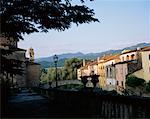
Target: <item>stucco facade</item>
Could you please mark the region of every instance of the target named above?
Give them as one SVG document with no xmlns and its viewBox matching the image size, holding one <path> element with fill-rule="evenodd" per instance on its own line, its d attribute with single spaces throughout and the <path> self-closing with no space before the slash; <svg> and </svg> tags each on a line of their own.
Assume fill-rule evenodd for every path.
<svg viewBox="0 0 150 119">
<path fill-rule="evenodd" d="M 150 48 L 149 46 L 149 51 L 141 51 L 142 59 L 142 67 L 144 71 L 143 74 L 144 78 L 147 82 L 150 81 Z"/>
<path fill-rule="evenodd" d="M 98 60 L 98 69 L 99 81 L 99 85 L 103 90 L 105 88 L 106 84 L 106 77 L 105 73 L 104 60 L 100 60 L 99 62 Z"/>
<path fill-rule="evenodd" d="M 120 56 L 121 63 L 122 62 L 132 60 L 136 60 L 138 58 L 137 51 L 138 50 L 126 50 L 122 51 L 122 52 Z"/>
<path fill-rule="evenodd" d="M 144 79 L 146 82 L 150 81 L 150 46 L 148 47 L 142 48 L 140 52 L 141 57 L 142 69 L 138 70 L 131 74 L 132 75 L 133 75 L 140 78 Z"/>
<path fill-rule="evenodd" d="M 118 92 L 120 92 L 124 90 L 125 88 L 126 75 L 128 74 L 128 69 L 127 65 L 128 67 L 127 63 L 119 63 L 115 65 L 116 75 L 116 88 Z"/>
</svg>

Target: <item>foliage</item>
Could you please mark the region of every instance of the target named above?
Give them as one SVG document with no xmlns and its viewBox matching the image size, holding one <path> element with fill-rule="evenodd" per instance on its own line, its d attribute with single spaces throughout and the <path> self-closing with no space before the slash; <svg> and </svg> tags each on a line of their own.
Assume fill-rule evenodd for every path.
<svg viewBox="0 0 150 119">
<path fill-rule="evenodd" d="M 41 83 L 47 83 L 47 79 L 48 80 L 46 76 L 47 72 L 44 68 L 43 70 L 42 68 L 40 76 Z"/>
<path fill-rule="evenodd" d="M 68 84 L 60 86 L 57 88 L 62 89 L 70 89 L 68 90 L 72 89 L 81 90 L 84 86 L 81 84 Z"/>
<path fill-rule="evenodd" d="M 0 49 L 1 55 L 1 61 L 0 59 L 1 67 L 1 72 L 4 76 L 5 74 L 8 79 L 8 76 L 6 75 L 10 74 L 12 76 L 18 74 L 18 75 L 22 75 L 23 74 L 22 65 L 23 61 L 18 60 L 16 59 L 8 57 L 13 54 L 15 51 L 11 49 L 7 50 L 8 49 Z"/>
<path fill-rule="evenodd" d="M 70 80 L 74 79 L 77 79 L 77 70 L 82 64 L 82 60 L 77 58 L 73 58 L 69 59 L 65 61 L 64 70 L 65 79 L 67 80 L 72 79 Z"/>
<path fill-rule="evenodd" d="M 128 76 L 126 82 L 127 85 L 131 87 L 133 87 L 144 86 L 145 80 L 144 79 L 133 76 Z"/>
<path fill-rule="evenodd" d="M 145 89 L 148 93 L 149 91 L 150 93 L 150 80 L 147 84 L 146 82 Z"/>
<path fill-rule="evenodd" d="M 77 79 L 77 68 L 79 68 L 82 64 L 82 60 L 77 58 L 71 58 L 73 59 L 69 59 L 65 61 L 65 63 L 64 67 L 60 68 L 57 68 L 57 76 L 58 80 L 66 80 L 73 79 Z M 56 74 L 55 68 L 54 67 L 52 68 L 48 68 L 48 69 L 45 73 L 45 70 L 42 71 L 41 76 L 41 81 L 51 81 L 55 80 Z"/>
<path fill-rule="evenodd" d="M 72 22 L 73 23 L 77 24 L 88 23 L 93 21 L 95 22 L 99 20 L 95 18 L 94 19 L 94 14 L 93 9 L 88 8 L 88 7 L 83 4 L 84 0 L 81 0 L 81 4 L 79 5 L 75 5 L 70 1 L 72 0 L 1 0 L 1 7 L 0 11 L 1 21 L 1 34 L 5 37 L 12 38 L 15 40 L 23 39 L 22 34 L 28 34 L 41 31 L 42 32 L 48 32 L 48 29 L 54 29 L 60 31 L 70 28 Z"/>
</svg>

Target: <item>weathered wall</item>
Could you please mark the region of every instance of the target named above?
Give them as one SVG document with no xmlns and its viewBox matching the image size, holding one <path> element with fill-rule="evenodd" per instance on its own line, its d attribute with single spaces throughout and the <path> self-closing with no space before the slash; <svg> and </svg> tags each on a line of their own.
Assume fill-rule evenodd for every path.
<svg viewBox="0 0 150 119">
<path fill-rule="evenodd" d="M 27 87 L 35 87 L 39 86 L 40 80 L 40 65 L 36 63 L 29 62 L 27 65 Z"/>
<path fill-rule="evenodd" d="M 147 82 L 150 81 L 150 61 L 149 56 L 150 58 L 149 54 L 150 56 L 150 51 L 145 51 L 143 52 L 142 53 L 142 67 L 144 71 L 143 73 L 144 77 L 144 78 Z"/>
<path fill-rule="evenodd" d="M 127 96 L 121 96 L 103 95 L 92 92 L 72 91 L 64 91 L 56 90 L 50 89 L 52 90 L 37 89 L 37 93 L 38 92 L 45 96 L 49 98 L 49 99 L 52 104 L 55 103 L 55 106 L 57 110 L 57 112 L 64 112 L 62 111 L 66 112 L 62 114 L 66 115 L 64 114 L 70 115 L 68 114 L 73 114 L 80 117 L 84 117 L 103 118 L 117 118 L 121 119 L 140 118 L 150 118 L 150 112 L 149 108 L 150 104 L 150 98 L 133 97 Z"/>
</svg>

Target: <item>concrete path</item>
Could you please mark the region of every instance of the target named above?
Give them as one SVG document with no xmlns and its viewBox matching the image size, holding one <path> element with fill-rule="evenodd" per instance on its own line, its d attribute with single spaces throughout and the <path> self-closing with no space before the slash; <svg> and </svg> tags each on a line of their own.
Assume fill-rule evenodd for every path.
<svg viewBox="0 0 150 119">
<path fill-rule="evenodd" d="M 47 98 L 45 98 L 35 93 L 29 93 L 29 91 L 27 90 L 22 90 L 18 95 L 10 97 L 8 105 L 7 109 L 8 107 L 5 117 L 8 118 L 45 118 L 58 116 L 52 111 L 52 108 Z"/>
<path fill-rule="evenodd" d="M 29 93 L 29 91 L 27 90 L 22 90 L 18 95 L 10 97 L 9 102 L 7 108 L 6 114 L 3 115 L 3 118 L 20 118 L 18 119 L 25 118 L 61 118 L 72 118 L 85 117 L 89 117 L 89 115 L 84 113 L 82 115 L 82 111 L 80 111 L 80 105 L 77 105 L 77 108 L 73 107 L 69 104 L 68 104 L 61 102 L 58 103 L 56 100 L 50 101 L 48 100 L 50 99 L 41 96 L 36 93 Z"/>
</svg>

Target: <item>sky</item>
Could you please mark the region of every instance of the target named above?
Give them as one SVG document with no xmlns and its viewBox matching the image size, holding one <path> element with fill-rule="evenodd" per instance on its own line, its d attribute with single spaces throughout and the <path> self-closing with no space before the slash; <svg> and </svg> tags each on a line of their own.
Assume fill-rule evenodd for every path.
<svg viewBox="0 0 150 119">
<path fill-rule="evenodd" d="M 127 46 L 131 46 L 136 44 L 145 42 L 148 43 L 150 42 L 150 0 L 95 0 L 94 2 L 90 2 L 86 1 L 85 4 L 89 7 L 95 10 L 95 17 L 99 19 L 100 22 L 93 22 L 89 24 L 82 24 L 78 26 L 74 24 L 73 24 L 71 28 L 65 31 L 61 32 L 51 30 L 47 33 L 34 33 L 29 35 L 25 35 L 23 41 L 19 41 L 18 47 L 23 48 L 28 50 L 31 46 L 34 50 L 35 54 L 35 58 L 46 57 L 47 57 L 51 56 L 55 54 L 72 53 L 78 52 L 87 53 L 93 53 L 100 52 L 112 49 L 118 49 L 123 48 Z M 27 58 L 28 56 L 28 51 L 27 53 Z"/>
</svg>

